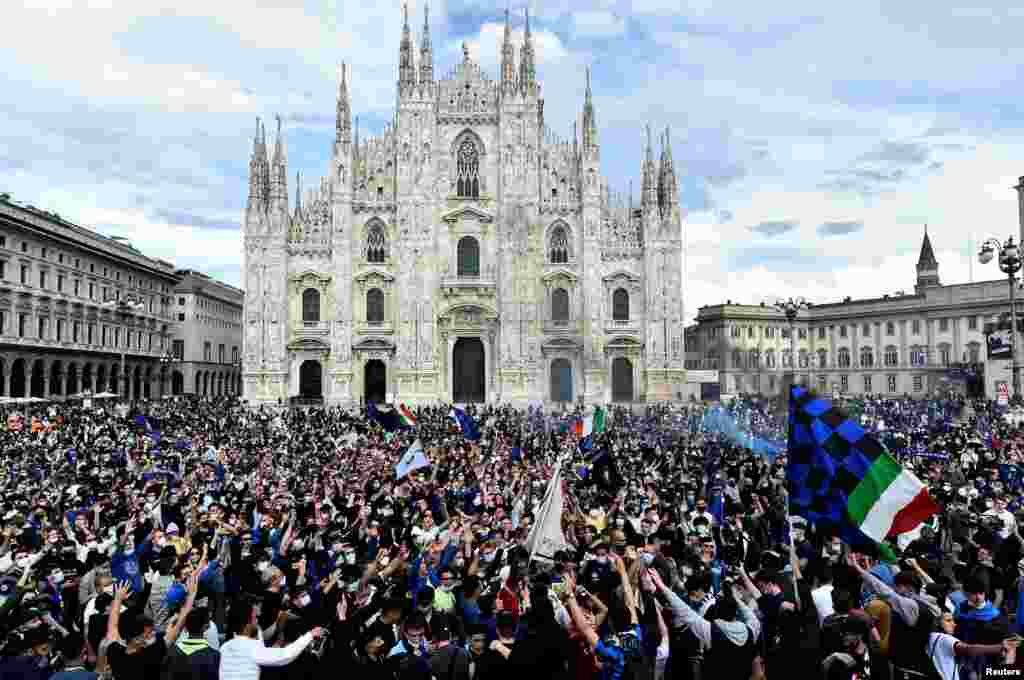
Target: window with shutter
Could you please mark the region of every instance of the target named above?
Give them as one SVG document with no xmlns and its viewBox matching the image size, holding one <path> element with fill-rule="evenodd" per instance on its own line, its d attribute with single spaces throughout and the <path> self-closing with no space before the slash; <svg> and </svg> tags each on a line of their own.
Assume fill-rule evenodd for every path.
<svg viewBox="0 0 1024 680">
<path fill-rule="evenodd" d="M 464 276 L 480 276 L 479 245 L 476 239 L 471 236 L 464 236 L 459 240 L 457 248 L 457 275 L 461 277 Z"/>
<path fill-rule="evenodd" d="M 367 323 L 373 325 L 380 325 L 384 323 L 384 294 L 380 289 L 375 288 L 368 291 L 366 295 L 366 313 Z"/>
</svg>

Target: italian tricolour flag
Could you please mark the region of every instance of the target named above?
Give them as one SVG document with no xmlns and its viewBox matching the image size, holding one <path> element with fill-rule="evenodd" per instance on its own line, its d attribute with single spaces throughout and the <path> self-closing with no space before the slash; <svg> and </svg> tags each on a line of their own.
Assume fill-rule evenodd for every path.
<svg viewBox="0 0 1024 680">
<path fill-rule="evenodd" d="M 848 497 L 847 515 L 852 522 L 863 533 L 879 544 L 886 539 L 912 530 L 938 511 L 938 506 L 928 493 L 927 488 L 913 473 L 905 469 L 887 452 L 883 452 L 873 463 L 852 493 Z"/>
<path fill-rule="evenodd" d="M 600 406 L 596 406 L 592 414 L 586 416 L 576 422 L 576 432 L 577 436 L 584 438 L 594 434 L 599 434 L 605 431 L 605 411 Z"/>
<path fill-rule="evenodd" d="M 397 410 L 402 425 L 411 428 L 417 426 L 417 421 L 411 412 L 403 402 Z"/>
</svg>

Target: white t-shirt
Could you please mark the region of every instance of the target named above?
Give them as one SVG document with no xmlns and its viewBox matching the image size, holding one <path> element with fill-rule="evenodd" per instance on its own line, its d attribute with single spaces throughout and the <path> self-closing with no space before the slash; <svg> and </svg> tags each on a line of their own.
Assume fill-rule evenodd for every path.
<svg viewBox="0 0 1024 680">
<path fill-rule="evenodd" d="M 929 635 L 928 646 L 926 652 L 931 659 L 942 680 L 957 680 L 957 662 L 955 652 L 955 646 L 958 641 L 955 637 L 942 633 L 933 633 Z"/>
<path fill-rule="evenodd" d="M 812 599 L 818 615 L 819 627 L 824 622 L 825 618 L 835 613 L 832 595 L 834 587 L 831 583 L 815 589 L 811 591 Z"/>
</svg>

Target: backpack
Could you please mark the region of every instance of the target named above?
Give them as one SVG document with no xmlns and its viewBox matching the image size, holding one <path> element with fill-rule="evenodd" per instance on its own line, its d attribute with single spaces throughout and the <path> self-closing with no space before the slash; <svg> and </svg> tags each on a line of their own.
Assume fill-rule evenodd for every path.
<svg viewBox="0 0 1024 680">
<path fill-rule="evenodd" d="M 168 646 L 160 669 L 160 680 L 176 680 L 180 678 L 206 678 L 210 680 L 215 680 L 219 675 L 220 652 L 208 646 L 190 654 L 183 653 L 176 643 Z"/>
</svg>

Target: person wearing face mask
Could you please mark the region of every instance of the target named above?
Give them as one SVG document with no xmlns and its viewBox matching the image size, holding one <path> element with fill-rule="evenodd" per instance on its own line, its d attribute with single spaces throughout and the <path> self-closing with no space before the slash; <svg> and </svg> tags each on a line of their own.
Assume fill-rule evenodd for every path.
<svg viewBox="0 0 1024 680">
<path fill-rule="evenodd" d="M 456 604 L 456 600 L 454 592 L 455 588 L 455 577 L 452 570 L 445 568 L 440 571 L 439 576 L 439 584 L 435 591 L 433 606 L 434 610 L 444 613 L 451 613 L 455 610 Z"/>
<path fill-rule="evenodd" d="M 579 577 L 579 582 L 589 591 L 595 593 L 605 593 L 611 586 L 611 580 L 613 576 L 609 554 L 609 545 L 602 543 L 595 547 L 593 558 L 585 563 Z"/>
<path fill-rule="evenodd" d="M 997 495 L 994 498 L 986 500 L 986 510 L 982 517 L 994 517 L 1000 520 L 1001 526 L 998 530 L 999 537 L 1003 540 L 1008 539 L 1016 530 L 1016 518 L 1007 508 L 1007 500 L 1005 496 L 1001 494 L 1002 488 L 996 490 Z"/>
<path fill-rule="evenodd" d="M 433 674 L 430 661 L 429 627 L 422 614 L 415 612 L 407 619 L 402 631 L 402 637 L 388 653 L 388 663 L 396 680 L 433 680 Z"/>
</svg>

